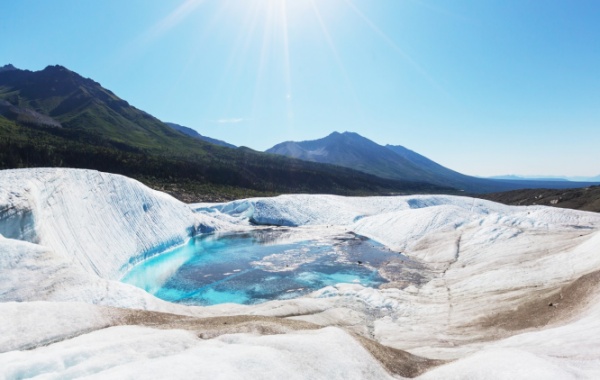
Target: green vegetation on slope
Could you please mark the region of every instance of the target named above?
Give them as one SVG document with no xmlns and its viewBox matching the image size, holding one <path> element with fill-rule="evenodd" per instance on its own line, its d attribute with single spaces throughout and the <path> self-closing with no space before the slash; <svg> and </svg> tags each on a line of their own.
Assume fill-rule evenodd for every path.
<svg viewBox="0 0 600 380">
<path fill-rule="evenodd" d="M 479 197 L 485 199 L 510 205 L 541 205 L 582 210 L 587 211 L 600 212 L 600 186 L 588 186 L 588 187 L 573 189 L 529 189 L 504 192 L 481 195 Z"/>
<path fill-rule="evenodd" d="M 171 128 L 152 116 L 131 106 L 95 82 L 59 66 L 52 66 L 37 72 L 14 70 L 0 73 L 0 145 L 0 168 L 51 167 L 85 168 L 126 175 L 137 179 L 154 188 L 168 192 L 187 202 L 212 200 L 217 201 L 245 197 L 286 193 L 328 193 L 350 195 L 390 194 L 447 191 L 451 189 L 428 184 L 384 179 L 345 168 L 297 160 L 253 151 L 247 148 L 232 149 L 211 144 L 185 135 Z"/>
<path fill-rule="evenodd" d="M 386 180 L 341 168 L 324 166 L 270 155 L 256 153 L 248 149 L 229 149 L 229 154 L 212 154 L 220 148 L 212 145 L 200 155 L 183 157 L 174 155 L 151 153 L 117 142 L 105 139 L 85 131 L 42 127 L 20 126 L 0 116 L 0 168 L 59 167 L 88 168 L 126 175 L 140 180 L 155 188 L 169 192 L 186 201 L 217 200 L 292 192 L 319 193 L 332 193 L 352 195 L 403 193 L 418 191 L 439 191 L 443 189 L 427 185 Z"/>
</svg>

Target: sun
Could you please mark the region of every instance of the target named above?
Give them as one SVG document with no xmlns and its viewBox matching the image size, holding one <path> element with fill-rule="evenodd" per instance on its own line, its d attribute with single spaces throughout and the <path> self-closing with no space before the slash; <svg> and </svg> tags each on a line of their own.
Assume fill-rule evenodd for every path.
<svg viewBox="0 0 600 380">
<path fill-rule="evenodd" d="M 297 69 L 301 62 L 306 62 L 306 46 L 312 46 L 312 52 L 324 62 L 329 60 L 342 81 L 339 86 L 350 94 L 355 107 L 359 108 L 358 94 L 353 85 L 353 78 L 346 66 L 350 66 L 340 43 L 337 28 L 342 25 L 357 29 L 360 24 L 373 35 L 383 41 L 404 61 L 411 65 L 416 72 L 436 86 L 434 79 L 372 20 L 364 10 L 369 4 L 352 0 L 183 0 L 151 28 L 148 40 L 160 37 L 182 24 L 196 23 L 199 31 L 190 46 L 190 58 L 186 67 L 192 68 L 199 59 L 208 40 L 215 40 L 221 37 L 226 43 L 219 46 L 223 61 L 222 78 L 213 90 L 227 102 L 234 102 L 237 83 L 245 83 L 246 88 L 244 102 L 252 119 L 264 109 L 274 111 L 277 106 L 280 115 L 285 114 L 288 129 L 294 129 L 294 108 L 300 109 L 303 99 L 300 92 L 295 94 L 294 87 L 300 88 L 303 73 Z M 256 74 L 249 75 L 250 70 Z"/>
</svg>

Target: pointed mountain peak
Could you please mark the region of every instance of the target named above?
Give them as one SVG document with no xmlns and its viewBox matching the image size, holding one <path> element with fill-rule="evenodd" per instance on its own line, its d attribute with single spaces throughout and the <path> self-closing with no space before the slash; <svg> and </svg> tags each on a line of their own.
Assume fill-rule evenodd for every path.
<svg viewBox="0 0 600 380">
<path fill-rule="evenodd" d="M 1 67 L 0 68 L 0 72 L 10 71 L 19 70 L 16 67 L 11 64 L 8 64 Z"/>
<path fill-rule="evenodd" d="M 59 65 L 50 65 L 41 70 L 42 73 L 55 75 L 60 74 L 69 74 L 78 76 L 80 75 L 70 70 L 63 66 Z"/>
<path fill-rule="evenodd" d="M 331 134 L 327 137 L 323 139 L 315 141 L 325 141 L 329 143 L 337 143 L 342 144 L 348 146 L 357 147 L 359 146 L 365 149 L 378 149 L 383 147 L 371 140 L 355 132 L 344 131 L 343 133 L 335 132 Z"/>
<path fill-rule="evenodd" d="M 40 71 L 43 73 L 47 75 L 70 75 L 76 77 L 82 77 L 79 74 L 66 68 L 66 67 L 59 65 L 50 65 Z"/>
<path fill-rule="evenodd" d="M 63 71 L 67 71 L 71 72 L 66 67 L 56 64 L 58 65 L 49 65 L 43 70 L 54 70 Z"/>
<path fill-rule="evenodd" d="M 324 138 L 317 140 L 298 142 L 290 142 L 277 145 L 266 151 L 309 161 L 319 162 L 342 166 L 358 170 L 381 177 L 391 179 L 424 182 L 470 190 L 479 190 L 487 186 L 492 188 L 495 184 L 468 177 L 444 167 L 429 159 L 404 147 L 389 145 L 383 146 L 357 133 L 347 131 L 343 132 L 334 132 Z"/>
<path fill-rule="evenodd" d="M 43 82 L 48 86 L 54 87 L 58 90 L 60 88 L 63 94 L 79 89 L 85 89 L 84 92 L 91 92 L 97 96 L 99 92 L 107 93 L 109 98 L 117 98 L 111 91 L 103 88 L 101 84 L 61 65 L 50 65 L 42 70 L 32 73 L 42 82 Z M 100 95 L 102 97 L 106 100 L 108 99 Z"/>
<path fill-rule="evenodd" d="M 64 66 L 60 65 L 50 65 L 40 71 L 43 75 L 62 78 L 69 78 L 76 79 L 83 84 L 90 85 L 102 86 L 99 83 L 89 78 L 84 77 L 78 73 L 69 69 Z"/>
<path fill-rule="evenodd" d="M 364 140 L 369 140 L 357 133 L 353 132 L 346 131 L 341 133 L 336 131 L 334 131 L 324 139 L 333 138 L 341 139 L 341 138 L 346 139 L 359 140 L 357 139 Z"/>
</svg>

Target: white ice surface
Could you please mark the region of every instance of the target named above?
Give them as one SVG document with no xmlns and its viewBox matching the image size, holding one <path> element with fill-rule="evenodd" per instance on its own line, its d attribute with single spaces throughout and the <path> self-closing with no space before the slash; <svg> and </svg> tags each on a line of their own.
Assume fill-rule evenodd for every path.
<svg viewBox="0 0 600 380">
<path fill-rule="evenodd" d="M 432 370 L 419 378 L 424 380 L 459 379 L 469 380 L 473 379 L 502 380 L 514 380 L 518 379 L 529 380 L 564 380 L 587 379 L 596 379 L 600 377 L 600 363 L 597 359 L 592 361 L 579 361 L 568 358 L 539 356 L 527 351 L 516 349 L 487 349 L 461 360 Z"/>
<path fill-rule="evenodd" d="M 84 377 L 94 379 L 330 379 L 348 380 L 355 379 L 392 379 L 383 368 L 348 334 L 336 328 L 327 328 L 314 331 L 303 331 L 280 335 L 262 336 L 250 334 L 237 334 L 225 335 L 209 340 L 201 340 L 194 333 L 180 330 L 159 330 L 134 326 L 110 327 L 46 347 L 40 347 L 30 352 L 16 351 L 0 354 L 0 371 L 7 378 L 27 378 L 42 375 L 44 379 L 60 379 Z"/>
<path fill-rule="evenodd" d="M 126 270 L 130 260 L 165 249 L 170 246 L 181 244 L 199 230 L 217 228 L 220 224 L 212 218 L 193 213 L 190 207 L 165 194 L 150 189 L 127 177 L 88 170 L 60 169 L 30 169 L 26 170 L 0 170 L 0 236 L 27 241 L 45 246 L 76 263 L 86 270 L 107 279 L 118 279 Z"/>
<path fill-rule="evenodd" d="M 514 332 L 478 327 L 477 321 L 515 309 L 525 300 L 547 296 L 582 276 L 600 270 L 600 218 L 599 214 L 543 207 L 512 207 L 466 197 L 444 196 L 415 196 L 355 198 L 324 195 L 292 195 L 244 200 L 217 205 L 205 204 L 190 207 L 125 177 L 84 170 L 39 169 L 0 171 L 0 333 L 0 379 L 40 374 L 41 378 L 65 378 L 95 373 L 100 378 L 185 378 L 189 377 L 242 378 L 331 378 L 386 378 L 382 368 L 347 332 L 331 329 L 266 336 L 236 334 L 205 341 L 188 332 L 137 327 L 106 327 L 116 320 L 101 305 L 154 310 L 200 316 L 247 314 L 274 316 L 297 315 L 293 318 L 338 327 L 374 338 L 387 345 L 428 357 L 458 360 L 428 372 L 423 378 L 567 378 L 597 378 L 600 372 L 600 308 L 596 307 L 598 296 L 560 324 Z M 250 222 L 303 227 L 303 234 L 334 235 L 346 230 L 370 237 L 426 265 L 433 280 L 403 288 L 373 289 L 350 283 L 331 286 L 306 297 L 251 306 L 230 305 L 196 308 L 165 303 L 134 287 L 116 281 L 135 260 L 183 242 L 198 229 L 228 231 L 248 227 Z"/>
<path fill-rule="evenodd" d="M 0 298 L 3 302 L 16 301 L 20 302 L 29 301 L 82 302 L 110 306 L 176 312 L 184 314 L 198 314 L 198 310 L 194 308 L 187 308 L 160 300 L 138 288 L 118 281 L 103 279 L 94 274 L 87 273 L 84 269 L 46 247 L 12 239 L 5 239 L 0 235 Z"/>
<path fill-rule="evenodd" d="M 0 303 L 0 314 L 2 318 L 0 325 L 0 352 L 29 349 L 59 341 L 88 332 L 103 328 L 110 325 L 111 319 L 103 313 L 101 308 L 93 305 L 85 304 L 50 302 L 6 302 Z"/>
</svg>

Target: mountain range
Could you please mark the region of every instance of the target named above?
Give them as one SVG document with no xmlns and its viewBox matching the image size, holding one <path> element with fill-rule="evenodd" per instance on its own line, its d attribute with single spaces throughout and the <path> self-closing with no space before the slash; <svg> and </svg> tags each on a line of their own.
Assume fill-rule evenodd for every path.
<svg viewBox="0 0 600 380">
<path fill-rule="evenodd" d="M 155 188 L 168 192 L 186 201 L 218 200 L 285 193 L 329 193 L 349 195 L 401 194 L 418 192 L 475 193 L 495 192 L 527 188 L 565 188 L 586 186 L 582 182 L 492 179 L 472 177 L 456 172 L 404 147 L 396 145 L 383 146 L 353 132 L 333 133 L 319 140 L 281 143 L 263 153 L 207 137 L 190 128 L 173 123 L 166 123 L 133 106 L 96 82 L 58 65 L 48 67 L 39 71 L 20 70 L 11 65 L 0 67 L 0 168 L 11 168 L 49 166 L 85 168 L 127 175 L 140 180 Z"/>
<path fill-rule="evenodd" d="M 464 175 L 441 165 L 417 153 L 402 146 L 394 145 L 382 146 L 358 134 L 351 132 L 335 132 L 323 138 L 315 140 L 298 142 L 289 141 L 275 145 L 265 152 L 316 162 L 327 163 L 355 169 L 385 178 L 393 179 L 418 180 L 440 185 L 449 186 L 470 193 L 481 193 L 505 191 L 526 188 L 569 188 L 585 186 L 586 184 L 565 181 L 537 180 L 488 179 Z"/>
<path fill-rule="evenodd" d="M 19 70 L 7 64 L 0 71 L 0 169 L 30 167 L 68 167 L 93 169 L 130 176 L 160 190 L 168 192 L 188 202 L 208 200 L 216 201 L 234 198 L 285 193 L 324 193 L 362 195 L 452 191 L 450 187 L 403 180 L 392 180 L 337 166 L 310 162 L 257 152 L 247 148 L 232 148 L 221 146 L 173 128 L 148 113 L 136 108 L 93 80 L 82 76 L 61 66 L 49 66 L 39 71 Z"/>
<path fill-rule="evenodd" d="M 94 81 L 83 77 L 61 66 L 47 66 L 44 70 L 34 72 L 15 69 L 0 72 L 0 98 L 23 112 L 33 111 L 51 118 L 62 125 L 65 129 L 80 131 L 93 136 L 108 139 L 110 143 L 125 144 L 133 148 L 157 152 L 167 148 L 179 152 L 194 152 L 197 147 L 173 129 L 151 115 L 134 107 Z M 13 122 L 20 120 L 12 118 Z"/>
</svg>

